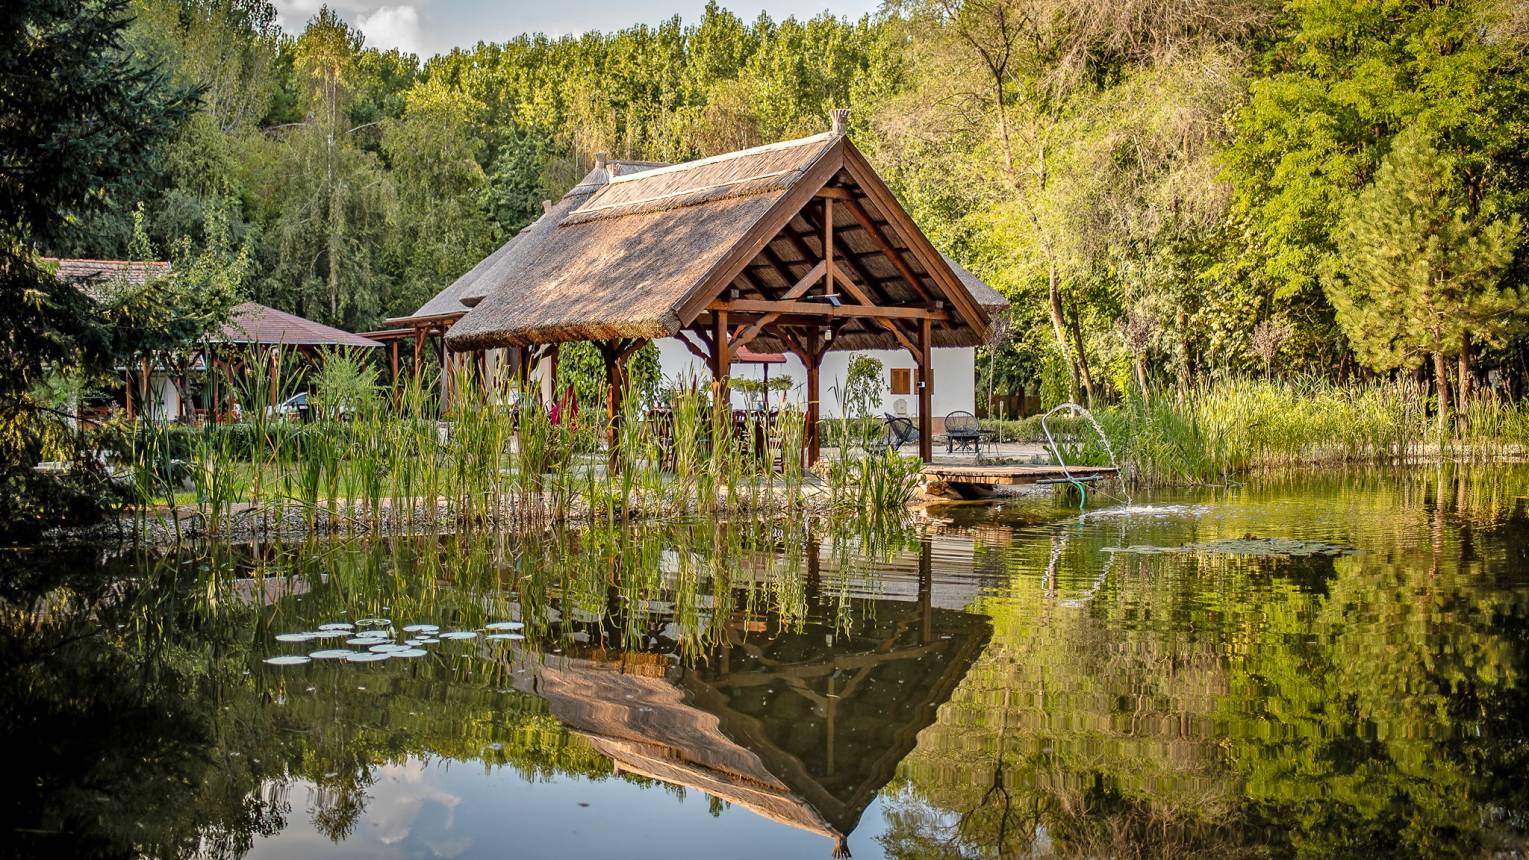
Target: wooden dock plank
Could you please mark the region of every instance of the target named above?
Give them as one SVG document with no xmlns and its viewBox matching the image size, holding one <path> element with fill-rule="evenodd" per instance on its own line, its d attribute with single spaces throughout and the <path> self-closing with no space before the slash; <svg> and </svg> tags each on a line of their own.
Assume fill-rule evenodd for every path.
<svg viewBox="0 0 1529 860">
<path fill-rule="evenodd" d="M 932 464 L 924 467 L 922 471 L 928 481 L 936 481 L 953 484 L 967 484 L 988 486 L 1032 484 L 1044 480 L 1064 480 L 1068 474 L 1074 477 L 1109 476 L 1116 474 L 1117 470 L 1112 467 L 1088 466 L 1068 466 L 1065 471 L 1060 466 L 1032 464 L 1006 465 L 954 465 Z"/>
</svg>

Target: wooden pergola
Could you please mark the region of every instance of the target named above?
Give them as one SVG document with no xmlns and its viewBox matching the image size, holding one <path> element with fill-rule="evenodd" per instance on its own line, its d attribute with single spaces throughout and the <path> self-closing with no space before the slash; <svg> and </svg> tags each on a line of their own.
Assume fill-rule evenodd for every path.
<svg viewBox="0 0 1529 860">
<path fill-rule="evenodd" d="M 907 349 L 916 364 L 920 457 L 932 459 L 933 348 L 940 346 L 974 346 L 985 340 L 993 300 L 978 301 L 967 279 L 933 247 L 843 131 L 843 114 L 837 111 L 833 132 L 678 165 L 627 169 L 600 159 L 595 171 L 533 225 L 474 271 L 456 297 L 469 310 L 446 332 L 447 349 L 458 352 L 507 347 L 531 356 L 554 354 L 557 343 L 587 339 L 597 344 L 604 359 L 610 394 L 606 407 L 612 425 L 619 420 L 629 357 L 654 337 L 676 337 L 710 369 L 719 401 L 723 403 L 732 365 L 742 348 L 795 354 L 805 366 L 808 460 L 818 458 L 822 362 L 827 351 L 846 349 Z"/>
</svg>

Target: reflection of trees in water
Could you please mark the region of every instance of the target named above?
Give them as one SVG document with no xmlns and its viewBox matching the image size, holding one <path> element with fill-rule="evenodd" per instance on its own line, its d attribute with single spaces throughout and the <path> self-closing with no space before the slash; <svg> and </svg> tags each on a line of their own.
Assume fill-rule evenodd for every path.
<svg viewBox="0 0 1529 860">
<path fill-rule="evenodd" d="M 23 854 L 237 857 L 248 851 L 257 836 L 280 833 L 292 815 L 291 788 L 314 784 L 313 824 L 335 840 L 350 835 L 367 802 L 375 766 L 415 759 L 472 760 L 534 780 L 560 775 L 613 779 L 610 760 L 551 716 L 543 699 L 513 689 L 514 660 L 491 653 L 371 667 L 317 663 L 285 672 L 259 663 L 277 633 L 338 619 L 375 615 L 469 627 L 519 615 L 528 622 L 527 639 L 557 650 L 639 648 L 662 630 L 687 658 L 704 663 L 725 618 L 736 615 L 767 617 L 771 628 L 801 626 L 805 612 L 802 537 L 787 530 L 740 530 L 711 522 L 691 530 L 554 532 L 524 540 L 417 539 L 291 547 L 239 547 L 161 557 L 130 554 L 113 559 L 90 553 L 19 556 L 0 596 L 0 722 L 18 755 L 10 777 L 26 791 L 12 792 L 3 819 Z M 623 774 L 627 782 L 652 784 L 642 776 Z"/>
<path fill-rule="evenodd" d="M 1283 855 L 1324 856 L 1471 856 L 1523 845 L 1529 776 L 1520 743 L 1529 708 L 1524 691 L 1529 531 L 1521 473 L 1489 471 L 1476 482 L 1446 468 L 1344 494 L 1321 484 L 1306 505 L 1299 493 L 1272 491 L 1251 500 L 1246 521 L 1234 514 L 1188 526 L 1159 526 L 1166 546 L 1211 538 L 1303 532 L 1316 510 L 1359 546 L 1349 557 L 1272 560 L 1210 555 L 1119 558 L 1096 590 L 1102 549 L 1116 542 L 1106 529 L 1076 529 L 1066 546 L 1040 541 L 1010 550 L 1016 574 L 1009 594 L 992 602 L 995 637 L 885 794 L 888 852 L 898 857 Z"/>
</svg>

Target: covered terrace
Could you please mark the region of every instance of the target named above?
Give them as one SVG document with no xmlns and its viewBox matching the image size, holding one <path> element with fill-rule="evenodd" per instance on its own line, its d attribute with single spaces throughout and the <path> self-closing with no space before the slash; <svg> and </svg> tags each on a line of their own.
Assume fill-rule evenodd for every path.
<svg viewBox="0 0 1529 860">
<path fill-rule="evenodd" d="M 520 356 L 519 367 L 569 341 L 592 341 L 604 357 L 609 388 L 608 417 L 619 420 L 628 359 L 651 338 L 676 337 L 705 362 L 720 393 L 741 350 L 794 353 L 806 368 L 808 461 L 818 458 L 819 367 L 829 350 L 907 349 L 915 359 L 920 457 L 932 459 L 931 349 L 938 346 L 975 346 L 987 338 L 990 311 L 914 223 L 844 132 L 844 114 L 836 111 L 832 132 L 670 166 L 598 163 L 595 171 L 525 231 L 467 275 L 456 297 L 467 310 L 445 333 L 447 348 L 456 353 L 506 348 Z"/>
</svg>

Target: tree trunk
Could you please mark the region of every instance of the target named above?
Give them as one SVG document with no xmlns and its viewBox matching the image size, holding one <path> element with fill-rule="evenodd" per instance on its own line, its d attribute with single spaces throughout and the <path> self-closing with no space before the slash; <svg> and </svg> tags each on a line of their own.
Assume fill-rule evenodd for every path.
<svg viewBox="0 0 1529 860">
<path fill-rule="evenodd" d="M 1457 409 L 1464 410 L 1471 398 L 1472 392 L 1471 359 L 1471 347 L 1469 335 L 1462 332 L 1458 359 L 1456 397 Z"/>
<path fill-rule="evenodd" d="M 1440 444 L 1442 445 L 1449 426 L 1450 406 L 1449 384 L 1446 358 L 1442 350 L 1436 350 L 1433 354 L 1434 373 L 1438 404 L 1437 430 Z"/>
<path fill-rule="evenodd" d="M 1086 395 L 1086 405 L 1092 409 L 1094 403 L 1095 391 L 1091 376 L 1091 372 L 1087 361 L 1085 348 L 1081 332 L 1080 313 L 1074 303 L 1071 319 L 1071 326 L 1077 357 L 1078 365 Z"/>
<path fill-rule="evenodd" d="M 1144 356 L 1142 352 L 1138 352 L 1133 355 L 1133 360 L 1137 384 L 1138 384 L 1140 395 L 1144 404 L 1148 401 L 1148 392 Z"/>
<path fill-rule="evenodd" d="M 1189 394 L 1190 376 L 1187 314 L 1181 305 L 1176 310 L 1177 358 L 1177 366 L 1176 370 L 1178 394 L 1181 402 L 1187 400 Z"/>
<path fill-rule="evenodd" d="M 1078 366 L 1067 343 L 1066 326 L 1063 314 L 1063 307 L 1059 287 L 1059 278 L 1056 266 L 1054 262 L 1049 265 L 1048 280 L 1048 288 L 1049 312 L 1055 336 L 1064 359 L 1067 364 L 1071 379 L 1070 395 L 1073 400 L 1080 399 L 1081 393 Z"/>
</svg>

